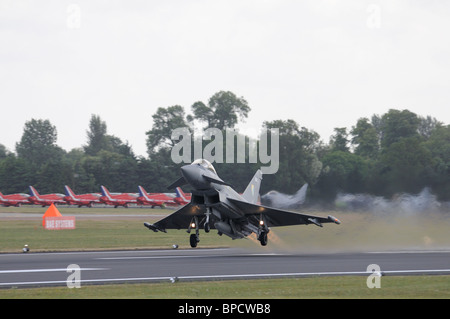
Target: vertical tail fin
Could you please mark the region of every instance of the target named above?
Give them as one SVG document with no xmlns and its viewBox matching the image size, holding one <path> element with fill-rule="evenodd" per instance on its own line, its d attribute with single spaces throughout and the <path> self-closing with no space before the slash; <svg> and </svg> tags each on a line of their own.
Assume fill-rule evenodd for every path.
<svg viewBox="0 0 450 319">
<path fill-rule="evenodd" d="M 176 187 L 175 192 L 176 190 L 177 197 L 181 198 L 184 201 L 188 202 L 190 201 L 186 199 L 186 195 L 185 194 L 180 187 Z"/>
<path fill-rule="evenodd" d="M 101 189 L 102 195 L 108 198 L 108 200 L 111 200 L 112 199 L 111 195 L 108 190 L 107 188 L 102 185 L 101 184 Z"/>
<path fill-rule="evenodd" d="M 149 200 L 147 195 L 148 195 L 144 188 L 142 186 L 138 186 L 139 194 L 140 196 L 146 198 L 144 199 Z"/>
<path fill-rule="evenodd" d="M 30 193 L 30 195 L 36 197 L 38 200 L 40 196 L 40 195 L 34 187 L 30 185 L 29 187 Z"/>
<path fill-rule="evenodd" d="M 66 195 L 71 198 L 75 200 L 76 198 L 74 197 L 76 197 L 72 190 L 71 190 L 69 186 L 66 185 L 64 186 Z"/>
<path fill-rule="evenodd" d="M 250 182 L 242 195 L 243 198 L 249 202 L 255 204 L 258 200 L 260 187 L 262 179 L 262 171 L 259 169 L 255 174 Z"/>
</svg>

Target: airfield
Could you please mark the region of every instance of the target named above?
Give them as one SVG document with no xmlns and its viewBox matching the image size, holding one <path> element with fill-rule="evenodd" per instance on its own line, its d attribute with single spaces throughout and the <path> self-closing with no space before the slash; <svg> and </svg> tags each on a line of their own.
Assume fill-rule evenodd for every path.
<svg viewBox="0 0 450 319">
<path fill-rule="evenodd" d="M 42 226 L 42 216 L 46 208 L 31 206 L 0 208 L 0 289 L 0 296 L 8 297 L 10 293 L 17 296 L 32 296 L 46 290 L 63 289 L 67 291 L 68 265 L 75 264 L 81 266 L 80 291 L 86 291 L 99 285 L 113 289 L 130 289 L 158 285 L 186 285 L 197 290 L 207 289 L 210 282 L 241 285 L 244 281 L 256 286 L 270 280 L 275 288 L 282 282 L 281 291 L 295 282 L 300 285 L 311 280 L 323 280 L 330 283 L 328 289 L 332 291 L 345 283 L 357 282 L 358 287 L 364 291 L 373 290 L 366 287 L 366 278 L 373 273 L 367 271 L 369 265 L 376 264 L 380 266 L 382 286 L 377 297 L 382 297 L 383 288 L 388 288 L 388 280 L 398 280 L 420 278 L 423 285 L 437 282 L 429 291 L 438 291 L 438 297 L 450 298 L 450 222 L 445 214 L 437 214 L 422 216 L 380 216 L 368 213 L 332 212 L 343 223 L 337 227 L 296 226 L 273 228 L 270 234 L 268 247 L 261 247 L 255 238 L 236 240 L 217 235 L 215 230 L 208 233 L 201 232 L 198 249 L 189 248 L 189 238 L 185 230 L 171 231 L 166 234 L 150 232 L 143 226 L 143 222 L 154 222 L 171 213 L 172 209 L 126 208 L 91 208 L 59 207 L 61 215 L 76 216 L 76 230 L 45 230 Z M 358 292 L 353 296 L 334 294 L 332 298 L 347 297 L 361 297 Z M 419 295 L 414 297 L 431 297 L 421 291 L 421 287 L 416 285 Z M 21 251 L 26 243 L 31 250 L 27 253 Z M 256 298 L 260 297 L 255 289 L 254 294 L 244 296 Z M 278 297 L 275 292 L 266 297 Z"/>
<path fill-rule="evenodd" d="M 277 253 L 271 252 L 266 253 L 236 248 L 202 248 L 197 249 L 167 250 L 133 250 L 21 254 L 1 254 L 0 287 L 23 287 L 59 285 L 66 285 L 68 274 L 67 269 L 68 265 L 76 264 L 80 266 L 80 285 L 95 284 L 158 282 L 273 278 L 358 275 L 366 277 L 372 273 L 367 271 L 368 265 L 379 264 L 383 276 L 398 275 L 450 275 L 450 251 L 406 251 L 326 254 Z M 6 264 L 9 269 L 4 269 Z"/>
</svg>

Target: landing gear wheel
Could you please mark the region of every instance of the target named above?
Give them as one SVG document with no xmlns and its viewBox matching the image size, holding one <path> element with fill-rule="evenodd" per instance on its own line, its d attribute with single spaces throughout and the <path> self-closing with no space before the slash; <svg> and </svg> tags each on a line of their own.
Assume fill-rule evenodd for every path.
<svg viewBox="0 0 450 319">
<path fill-rule="evenodd" d="M 208 233 L 210 232 L 210 227 L 209 223 L 205 223 L 204 228 L 205 232 Z"/>
<path fill-rule="evenodd" d="M 266 246 L 268 242 L 268 237 L 267 232 L 261 232 L 258 238 L 259 241 L 262 246 Z"/>
<path fill-rule="evenodd" d="M 193 248 L 197 247 L 197 245 L 199 241 L 199 239 L 197 235 L 195 234 L 191 234 L 190 237 L 190 246 Z"/>
</svg>

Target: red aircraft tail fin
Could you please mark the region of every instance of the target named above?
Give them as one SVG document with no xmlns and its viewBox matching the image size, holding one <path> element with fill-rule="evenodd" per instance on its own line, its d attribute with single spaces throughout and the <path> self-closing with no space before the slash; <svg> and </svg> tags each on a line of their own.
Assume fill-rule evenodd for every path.
<svg viewBox="0 0 450 319">
<path fill-rule="evenodd" d="M 148 195 L 148 194 L 145 189 L 141 186 L 138 186 L 139 191 L 139 195 L 143 197 L 147 200 L 149 200 Z"/>
<path fill-rule="evenodd" d="M 112 200 L 111 194 L 110 193 L 107 188 L 102 185 L 101 184 L 101 189 L 102 195 L 108 198 L 108 200 Z"/>
<path fill-rule="evenodd" d="M 69 186 L 66 185 L 64 186 L 66 195 L 67 196 L 74 200 L 76 199 L 76 196 Z"/>
<path fill-rule="evenodd" d="M 34 187 L 30 185 L 29 187 L 31 196 L 33 196 L 37 198 L 38 200 L 40 196 L 40 195 Z"/>
<path fill-rule="evenodd" d="M 186 195 L 179 186 L 178 188 L 177 186 L 176 191 L 177 197 L 180 197 L 183 201 L 188 202 L 190 201 L 186 199 Z"/>
</svg>

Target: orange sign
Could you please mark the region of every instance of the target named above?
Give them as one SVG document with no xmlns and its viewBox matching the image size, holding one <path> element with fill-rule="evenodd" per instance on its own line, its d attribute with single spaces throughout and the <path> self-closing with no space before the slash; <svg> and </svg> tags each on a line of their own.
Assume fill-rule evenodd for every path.
<svg viewBox="0 0 450 319">
<path fill-rule="evenodd" d="M 70 229 L 75 229 L 75 216 L 68 216 L 64 217 L 63 216 L 59 217 L 47 217 L 44 219 L 45 223 L 44 228 L 47 229 L 51 230 Z"/>
<path fill-rule="evenodd" d="M 43 228 L 53 230 L 64 229 L 75 229 L 75 216 L 62 216 L 54 204 L 51 205 L 47 210 L 43 216 Z"/>
</svg>

